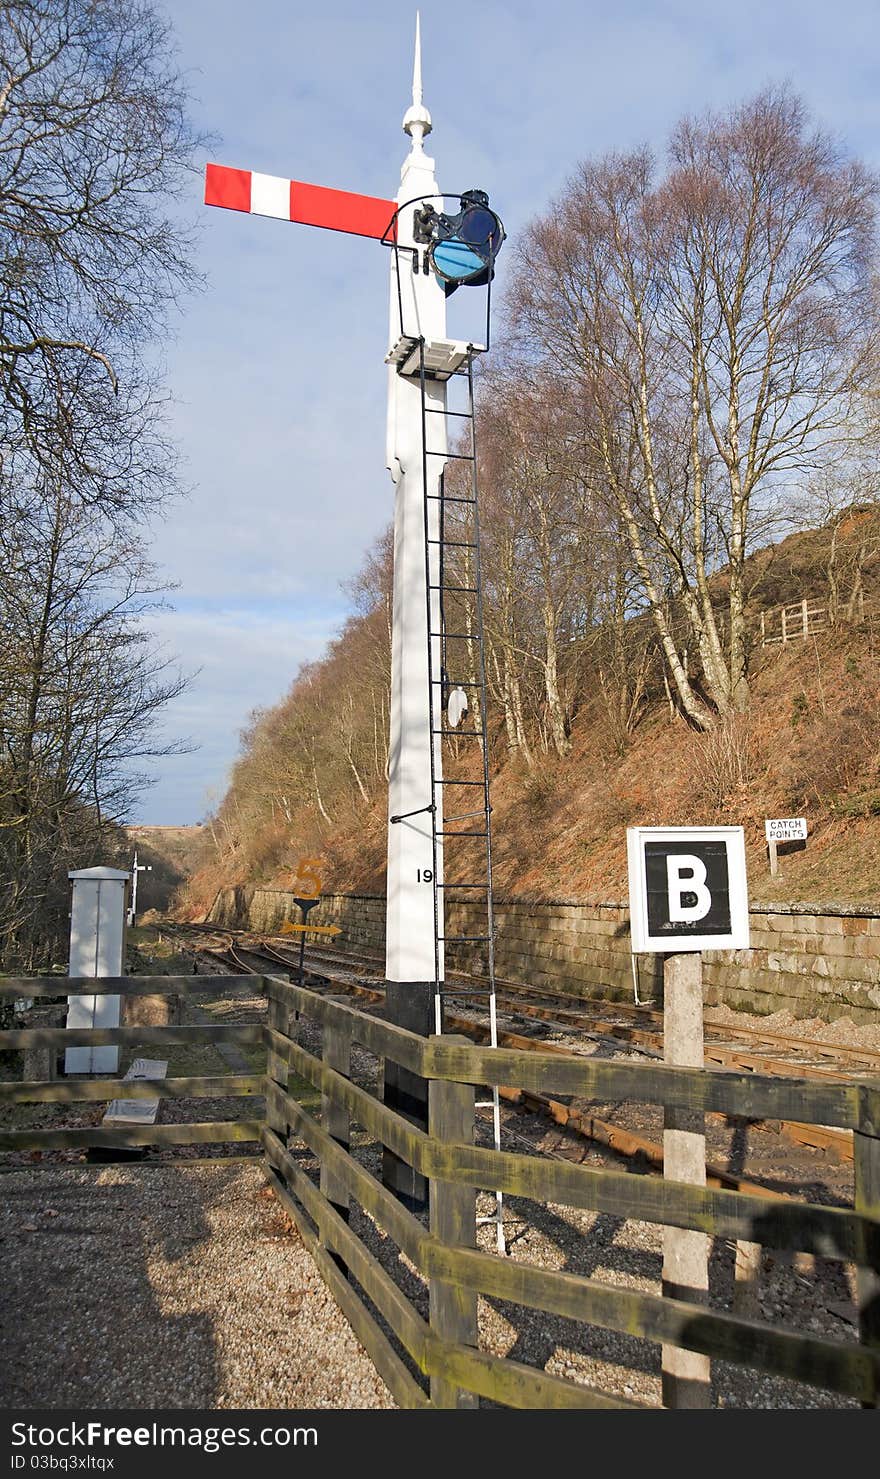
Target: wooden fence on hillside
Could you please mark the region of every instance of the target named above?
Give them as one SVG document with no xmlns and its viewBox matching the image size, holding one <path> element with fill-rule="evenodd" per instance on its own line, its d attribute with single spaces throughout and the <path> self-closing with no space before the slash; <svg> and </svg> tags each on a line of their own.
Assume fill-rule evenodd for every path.
<svg viewBox="0 0 880 1479">
<path fill-rule="evenodd" d="M 829 624 L 827 607 L 822 604 L 812 603 L 805 598 L 801 601 L 760 612 L 760 638 L 762 646 L 778 643 L 786 644 L 790 641 L 799 639 L 803 640 L 826 631 Z"/>
<path fill-rule="evenodd" d="M 876 616 L 878 609 L 877 600 L 866 602 L 863 591 L 851 609 L 841 609 L 837 614 L 829 604 L 806 598 L 795 602 L 761 611 L 759 617 L 759 634 L 762 647 L 777 643 L 784 645 L 790 642 L 817 636 L 843 623 L 862 623 L 867 616 Z"/>
<path fill-rule="evenodd" d="M 785 1081 L 743 1073 L 477 1047 L 453 1036 L 424 1038 L 272 976 L 262 982 L 268 996 L 268 1025 L 239 1025 L 13 1030 L 0 1033 L 2 1050 L 112 1043 L 139 1048 L 185 1042 L 262 1043 L 267 1051 L 267 1073 L 132 1083 L 112 1078 L 0 1084 L 0 1102 L 66 1104 L 145 1096 L 181 1099 L 266 1094 L 265 1117 L 179 1125 L 5 1129 L 0 1136 L 3 1151 L 163 1147 L 261 1139 L 268 1177 L 349 1321 L 401 1407 L 469 1407 L 481 1398 L 510 1407 L 572 1408 L 631 1407 L 640 1404 L 480 1347 L 477 1296 L 696 1352 L 820 1387 L 875 1407 L 880 1393 L 880 1083 Z M 474 1138 L 476 1085 L 505 1085 L 599 1101 L 633 1101 L 752 1119 L 797 1119 L 854 1131 L 855 1206 L 843 1208 L 705 1187 L 477 1145 Z M 546 1203 L 841 1260 L 858 1269 L 859 1340 L 827 1339 L 682 1300 L 485 1252 L 476 1247 L 476 1189 L 500 1191 L 521 1206 Z M 216 978 L 180 977 L 67 980 L 0 980 L 0 993 L 45 997 L 68 993 L 185 993 L 217 986 Z M 429 1127 L 418 1128 L 365 1086 L 364 1062 L 374 1061 L 380 1084 L 388 1059 L 429 1083 Z M 430 1211 L 427 1226 L 381 1184 L 376 1160 L 383 1148 L 429 1179 Z M 310 1044 L 320 1034 L 320 1056 L 298 1040 L 308 1023 Z"/>
</svg>

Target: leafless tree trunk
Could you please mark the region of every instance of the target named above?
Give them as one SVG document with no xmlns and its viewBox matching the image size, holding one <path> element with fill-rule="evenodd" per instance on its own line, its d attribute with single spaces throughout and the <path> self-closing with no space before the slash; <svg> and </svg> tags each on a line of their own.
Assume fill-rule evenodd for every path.
<svg viewBox="0 0 880 1479">
<path fill-rule="evenodd" d="M 162 398 L 145 346 L 163 331 L 180 292 L 194 283 L 186 232 L 165 214 L 167 199 L 179 189 L 199 141 L 187 122 L 185 90 L 173 67 L 170 31 L 147 0 L 11 0 L 0 8 L 0 645 L 0 858 L 9 887 L 0 906 L 0 934 L 6 960 L 34 958 L 63 929 L 68 867 L 114 842 L 111 821 L 125 810 L 140 783 L 137 760 L 169 750 L 150 737 L 151 721 L 181 684 L 151 652 L 138 621 L 157 588 L 142 552 L 139 522 L 174 490 L 174 459 L 162 426 Z"/>
</svg>

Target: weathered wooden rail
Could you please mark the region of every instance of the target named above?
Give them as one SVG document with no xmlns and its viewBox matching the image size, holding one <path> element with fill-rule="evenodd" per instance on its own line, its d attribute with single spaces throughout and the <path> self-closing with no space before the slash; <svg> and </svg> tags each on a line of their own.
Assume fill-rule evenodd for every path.
<svg viewBox="0 0 880 1479">
<path fill-rule="evenodd" d="M 261 1117 L 173 1124 L 13 1128 L 0 1127 L 0 1152 L 15 1152 L 101 1149 L 103 1165 L 114 1149 L 124 1156 L 134 1148 L 216 1145 L 232 1142 L 260 1142 L 263 1126 Z M 121 1078 L 71 1078 L 24 1082 L 0 1082 L 0 1104 L 45 1104 L 108 1103 L 117 1098 L 170 1100 L 260 1097 L 265 1093 L 265 1074 L 229 1073 L 126 1082 Z M 115 1044 L 132 1048 L 228 1043 L 264 1045 L 265 1027 L 261 1024 L 224 1023 L 203 1025 L 133 1026 L 97 1029 L 93 1028 L 36 1027 L 0 1031 L 0 1050 L 63 1049 L 70 1046 Z M 54 978 L 0 977 L 0 996 L 42 999 L 78 994 L 172 995 L 191 996 L 239 984 L 253 991 L 254 977 L 163 976 L 104 978 Z M 165 1156 L 162 1164 L 192 1164 L 192 1157 Z"/>
<path fill-rule="evenodd" d="M 153 1147 L 259 1139 L 268 1177 L 339 1303 L 399 1404 L 410 1407 L 475 1407 L 480 1397 L 511 1407 L 626 1407 L 640 1405 L 479 1348 L 477 1310 L 479 1294 L 808 1383 L 876 1407 L 880 1393 L 880 1083 L 781 1080 L 744 1073 L 485 1048 L 448 1036 L 425 1039 L 282 980 L 267 977 L 268 1024 L 76 1030 L 34 1028 L 0 1033 L 0 1049 L 67 1045 L 73 1041 L 144 1045 L 228 1041 L 265 1044 L 268 1073 L 216 1075 L 125 1083 L 115 1078 L 0 1084 L 0 1102 L 72 1104 L 126 1097 L 193 1098 L 266 1094 L 265 1117 L 216 1123 L 3 1130 L 0 1150 Z M 691 1185 L 475 1145 L 476 1085 L 510 1085 L 597 1101 L 631 1100 L 698 1112 L 806 1121 L 854 1132 L 854 1206 L 840 1208 Z M 859 1341 L 822 1338 L 677 1298 L 609 1285 L 591 1277 L 531 1265 L 476 1248 L 476 1189 L 627 1218 L 853 1263 L 857 1270 Z M 416 1126 L 351 1077 L 354 1045 L 374 1055 L 380 1075 L 388 1059 L 429 1081 L 429 1129 Z M 71 992 L 180 993 L 216 989 L 217 978 L 166 977 L 91 981 L 0 979 L 0 993 L 38 997 Z M 384 1187 L 372 1169 L 378 1147 L 399 1156 L 429 1180 L 430 1210 L 427 1226 Z M 423 1280 L 422 1308 L 412 1302 L 350 1220 L 354 1203 L 405 1257 Z M 321 1056 L 297 1039 L 306 1021 L 321 1030 Z M 303 1083 L 320 1093 L 320 1112 L 305 1108 Z"/>
<path fill-rule="evenodd" d="M 760 638 L 762 647 L 776 642 L 784 644 L 799 639 L 804 640 L 811 636 L 825 632 L 830 624 L 828 607 L 805 599 L 799 601 L 760 612 Z"/>
<path fill-rule="evenodd" d="M 876 1406 L 880 1378 L 880 1084 L 808 1083 L 736 1073 L 475 1047 L 461 1038 L 421 1038 L 305 990 L 270 978 L 270 1078 L 264 1145 L 273 1183 L 342 1307 L 401 1405 L 468 1406 L 480 1395 L 509 1406 L 571 1407 L 634 1404 L 478 1349 L 477 1296 L 482 1294 L 804 1381 Z M 513 1083 L 536 1092 L 554 1092 L 603 1101 L 623 1099 L 760 1118 L 799 1118 L 855 1132 L 855 1206 L 844 1209 L 698 1187 L 475 1146 L 474 1086 Z M 591 1278 L 534 1267 L 475 1248 L 475 1188 L 752 1242 L 778 1249 L 816 1253 L 857 1264 L 860 1344 L 817 1338 L 683 1301 L 610 1286 Z M 348 1076 L 353 1042 L 429 1080 L 429 1131 L 425 1132 L 392 1111 Z M 350 1151 L 352 1121 L 430 1180 L 430 1220 L 427 1228 L 398 1202 Z M 423 1275 L 429 1289 L 429 1317 L 424 1320 L 348 1223 L 353 1199 Z M 299 1103 L 286 1083 L 290 1068 L 322 1093 L 322 1124 Z M 323 1025 L 323 1055 L 320 1059 L 296 1041 L 297 1018 Z M 318 1185 L 300 1162 L 304 1147 L 321 1165 Z M 430 1377 L 426 1392 L 416 1373 Z"/>
</svg>

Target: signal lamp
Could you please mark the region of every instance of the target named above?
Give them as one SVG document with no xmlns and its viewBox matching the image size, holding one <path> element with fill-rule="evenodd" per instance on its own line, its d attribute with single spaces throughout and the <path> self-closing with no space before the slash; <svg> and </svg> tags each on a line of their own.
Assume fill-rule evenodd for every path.
<svg viewBox="0 0 880 1479">
<path fill-rule="evenodd" d="M 454 216 L 438 213 L 427 203 L 416 214 L 416 238 L 429 243 L 428 257 L 435 276 L 443 285 L 447 297 L 460 285 L 485 286 L 494 276 L 495 260 L 505 238 L 504 228 L 497 214 L 490 209 L 486 192 L 479 190 L 468 190 L 460 198 L 460 211 Z"/>
</svg>

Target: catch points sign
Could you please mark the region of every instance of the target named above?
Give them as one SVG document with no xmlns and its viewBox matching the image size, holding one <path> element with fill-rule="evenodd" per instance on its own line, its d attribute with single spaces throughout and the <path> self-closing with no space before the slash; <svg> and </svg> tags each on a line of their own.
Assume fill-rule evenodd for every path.
<svg viewBox="0 0 880 1479">
<path fill-rule="evenodd" d="M 765 819 L 765 838 L 769 842 L 805 841 L 807 837 L 807 822 L 805 818 Z"/>
<path fill-rule="evenodd" d="M 632 949 L 634 953 L 692 951 L 749 947 L 748 901 L 743 828 L 739 827 L 639 827 L 627 829 L 627 840 Z"/>
</svg>

